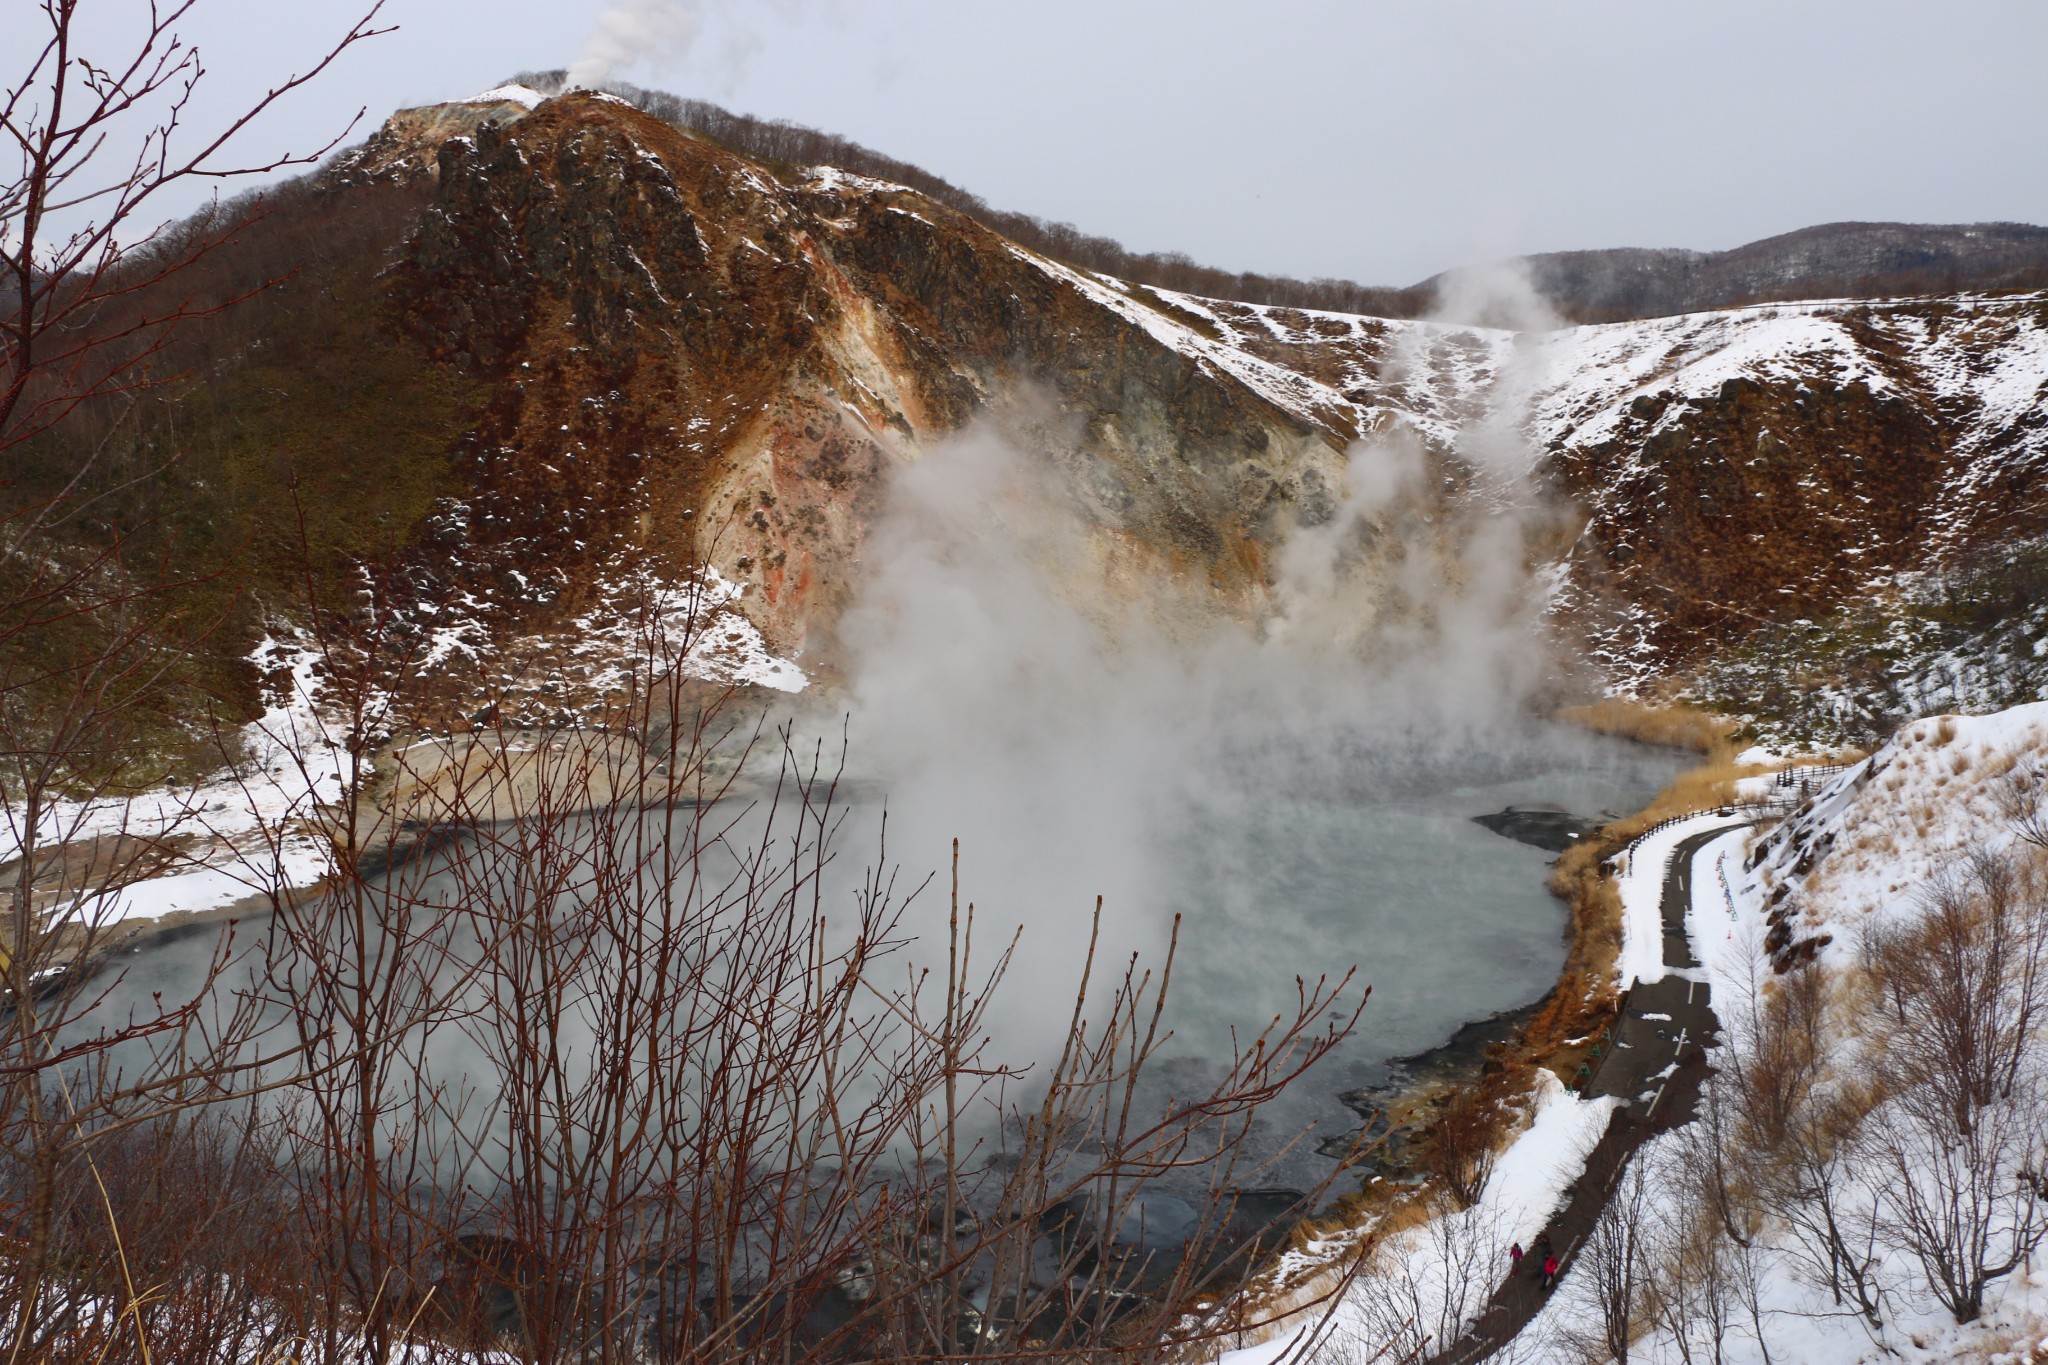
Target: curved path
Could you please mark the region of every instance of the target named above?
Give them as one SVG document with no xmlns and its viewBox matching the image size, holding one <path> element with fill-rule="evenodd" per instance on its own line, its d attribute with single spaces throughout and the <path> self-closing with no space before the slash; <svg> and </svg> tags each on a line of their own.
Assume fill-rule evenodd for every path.
<svg viewBox="0 0 2048 1365">
<path fill-rule="evenodd" d="M 1545 1228 L 1568 1275 L 1577 1246 L 1596 1221 L 1631 1154 L 1653 1136 L 1690 1121 L 1708 1068 L 1705 1052 L 1719 1031 L 1706 984 L 1671 971 L 1659 982 L 1633 984 L 1625 996 L 1612 1044 L 1584 1088 L 1585 1095 L 1621 1098 L 1600 1141 L 1588 1155 L 1581 1176 L 1565 1190 L 1565 1201 Z M 1472 1330 L 1431 1359 L 1433 1365 L 1471 1365 L 1505 1347 L 1534 1317 L 1544 1302 L 1539 1254 L 1529 1256 L 1521 1273 L 1506 1276 Z M 1664 965 L 1672 970 L 1698 967 L 1686 930 L 1695 855 L 1706 843 L 1751 822 L 1738 819 L 1686 837 L 1675 848 L 1666 869 L 1660 897 Z"/>
</svg>

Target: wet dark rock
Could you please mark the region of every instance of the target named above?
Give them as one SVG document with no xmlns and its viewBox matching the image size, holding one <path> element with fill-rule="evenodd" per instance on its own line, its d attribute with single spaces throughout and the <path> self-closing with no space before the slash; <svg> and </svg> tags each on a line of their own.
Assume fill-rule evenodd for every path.
<svg viewBox="0 0 2048 1365">
<path fill-rule="evenodd" d="M 1502 811 L 1473 817 L 1474 821 L 1495 833 L 1552 852 L 1563 852 L 1603 826 L 1612 816 L 1590 817 L 1578 816 L 1557 807 L 1533 805 L 1529 806 L 1511 806 Z"/>
<path fill-rule="evenodd" d="M 1384 1177 L 1405 1169 L 1405 1152 L 1413 1125 L 1394 1123 L 1388 1115 L 1408 1096 L 1425 1086 L 1462 1085 L 1496 1064 L 1496 1050 L 1515 1041 L 1548 997 L 1523 1006 L 1465 1023 L 1440 1045 L 1419 1053 L 1387 1059 L 1384 1079 L 1337 1094 L 1336 1099 L 1364 1120 L 1362 1129 L 1324 1139 L 1317 1147 L 1318 1154 L 1338 1160 L 1349 1155 L 1357 1143 L 1377 1147 L 1363 1168 Z"/>
</svg>

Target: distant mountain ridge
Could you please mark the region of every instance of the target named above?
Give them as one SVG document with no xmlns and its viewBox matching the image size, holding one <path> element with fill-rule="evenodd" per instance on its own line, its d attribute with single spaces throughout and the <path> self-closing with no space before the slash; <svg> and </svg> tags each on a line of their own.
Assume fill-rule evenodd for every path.
<svg viewBox="0 0 2048 1365">
<path fill-rule="evenodd" d="M 1547 253 L 1512 260 L 1527 270 L 1536 291 L 1573 322 L 1623 321 L 1711 310 L 1747 304 L 1837 298 L 1875 298 L 2048 288 L 2048 228 L 2018 223 L 1947 225 L 1845 222 L 1810 227 L 1717 252 L 1629 248 Z M 1412 288 L 1438 296 L 1455 271 L 1438 275 Z"/>
<path fill-rule="evenodd" d="M 1398 318 L 1432 317 L 1443 306 L 1446 285 L 1464 270 L 1526 267 L 1537 292 L 1566 322 L 1625 321 L 1750 304 L 1848 297 L 1875 298 L 2048 288 L 2048 227 L 2014 223 L 1947 225 L 1845 222 L 1809 227 L 1714 253 L 1678 248 L 1612 248 L 1519 256 L 1490 266 L 1454 268 L 1407 287 L 1378 286 L 1331 278 L 1304 279 L 1207 267 L 1180 252 L 1138 253 L 1073 225 L 1000 209 L 928 171 L 836 135 L 781 120 L 761 120 L 709 103 L 621 83 L 606 88 L 640 109 L 746 156 L 789 165 L 826 165 L 911 188 L 1016 242 L 1068 264 L 1156 288 L 1263 305 Z M 549 97 L 566 88 L 566 71 L 520 72 L 505 89 L 525 88 Z M 1453 316 L 1445 320 L 1478 323 L 1485 319 Z"/>
</svg>

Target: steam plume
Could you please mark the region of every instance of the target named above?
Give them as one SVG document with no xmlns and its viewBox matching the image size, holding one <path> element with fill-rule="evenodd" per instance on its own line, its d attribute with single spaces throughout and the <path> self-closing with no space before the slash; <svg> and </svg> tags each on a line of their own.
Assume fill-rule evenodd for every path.
<svg viewBox="0 0 2048 1365">
<path fill-rule="evenodd" d="M 567 83 L 572 87 L 597 88 L 613 77 L 617 70 L 643 62 L 666 63 L 677 61 L 687 55 L 703 30 L 703 7 L 687 0 L 628 0 L 601 13 L 580 57 L 568 67 Z"/>
</svg>

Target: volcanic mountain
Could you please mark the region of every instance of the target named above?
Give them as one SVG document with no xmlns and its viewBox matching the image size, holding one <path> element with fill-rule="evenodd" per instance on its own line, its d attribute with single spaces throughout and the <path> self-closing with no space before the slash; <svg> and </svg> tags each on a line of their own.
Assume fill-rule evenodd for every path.
<svg viewBox="0 0 2048 1365">
<path fill-rule="evenodd" d="M 214 646 L 223 659 L 246 657 L 308 557 L 337 595 L 367 572 L 447 720 L 508 683 L 497 661 L 521 653 L 536 714 L 573 714 L 607 668 L 593 642 L 649 584 L 685 587 L 731 619 L 694 662 L 704 677 L 791 687 L 837 677 L 838 631 L 891 469 L 984 422 L 1029 450 L 1087 527 L 1094 579 L 1174 613 L 1257 620 L 1272 611 L 1277 555 L 1290 536 L 1340 516 L 1361 469 L 1396 447 L 1419 452 L 1427 473 L 1392 510 L 1450 535 L 1497 491 L 1478 445 L 1511 431 L 1546 514 L 1533 541 L 1555 622 L 1624 687 L 1740 686 L 1711 668 L 1849 622 L 1873 593 L 1951 606 L 1912 660 L 1854 641 L 1782 713 L 1846 675 L 1889 686 L 1962 637 L 1975 655 L 2014 661 L 1991 690 L 2029 687 L 2031 544 L 2048 530 L 2048 294 L 1979 292 L 1765 304 L 1581 326 L 1559 326 L 1525 287 L 1514 329 L 1206 298 L 1089 270 L 1017 242 L 922 191 L 837 168 L 750 157 L 610 95 L 511 87 L 462 103 L 399 112 L 370 141 L 252 215 L 236 240 L 247 274 L 293 254 L 300 270 L 272 299 L 208 341 L 203 374 L 131 428 L 136 460 L 172 452 L 173 545 L 249 579 Z M 1680 260 L 1537 258 L 1535 282 L 1573 277 L 1593 309 L 1652 308 L 1796 283 L 1795 251 Z M 1872 228 L 1856 252 L 1808 251 L 1817 280 L 1867 282 L 1900 243 Z M 45 448 L 50 471 L 67 448 L 120 424 L 106 416 Z M 2028 248 L 2018 228 L 1983 247 L 2000 261 Z M 1376 555 L 1369 526 L 1352 561 L 1370 579 Z M 276 419 L 280 392 L 319 418 Z"/>
</svg>

